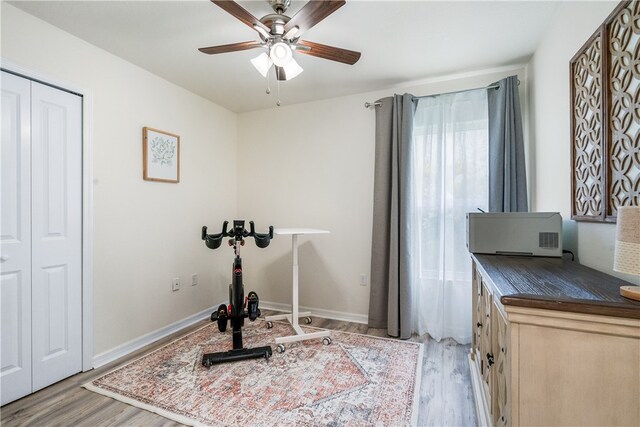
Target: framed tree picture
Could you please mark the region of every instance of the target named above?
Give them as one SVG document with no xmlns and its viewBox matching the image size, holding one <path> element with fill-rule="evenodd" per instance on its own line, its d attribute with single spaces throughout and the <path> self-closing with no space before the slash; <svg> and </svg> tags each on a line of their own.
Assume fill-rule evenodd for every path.
<svg viewBox="0 0 640 427">
<path fill-rule="evenodd" d="M 174 183 L 178 183 L 180 178 L 180 136 L 148 127 L 143 127 L 143 180 Z"/>
</svg>

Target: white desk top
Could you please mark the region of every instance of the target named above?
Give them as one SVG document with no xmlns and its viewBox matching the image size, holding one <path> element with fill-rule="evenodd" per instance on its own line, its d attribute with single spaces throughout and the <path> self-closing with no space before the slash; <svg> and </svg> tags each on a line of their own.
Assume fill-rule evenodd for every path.
<svg viewBox="0 0 640 427">
<path fill-rule="evenodd" d="M 309 228 L 276 228 L 274 231 L 275 234 L 280 235 L 290 235 L 311 234 L 330 234 L 330 231 L 326 230 L 315 229 Z"/>
</svg>

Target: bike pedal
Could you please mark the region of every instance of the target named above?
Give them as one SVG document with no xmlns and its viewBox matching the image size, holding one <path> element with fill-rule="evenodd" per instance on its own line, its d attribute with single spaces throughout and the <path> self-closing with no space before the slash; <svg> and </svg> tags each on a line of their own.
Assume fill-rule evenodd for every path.
<svg viewBox="0 0 640 427">
<path fill-rule="evenodd" d="M 248 315 L 250 320 L 253 321 L 260 316 L 260 311 L 258 307 L 259 301 L 258 295 L 253 291 L 248 294 L 247 298 L 248 304 L 247 303 L 248 309 Z"/>
<path fill-rule="evenodd" d="M 221 332 L 225 332 L 226 330 L 228 318 L 228 314 L 227 307 L 223 304 L 221 304 L 216 312 L 212 314 L 212 321 L 215 313 L 216 319 L 216 323 L 217 321 L 219 331 Z"/>
</svg>

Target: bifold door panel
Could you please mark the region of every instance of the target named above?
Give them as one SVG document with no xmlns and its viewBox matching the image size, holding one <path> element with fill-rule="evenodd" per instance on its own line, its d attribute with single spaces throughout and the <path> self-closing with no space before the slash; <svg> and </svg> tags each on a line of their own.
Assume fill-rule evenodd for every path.
<svg viewBox="0 0 640 427">
<path fill-rule="evenodd" d="M 79 96 L 3 72 L 2 77 L 2 298 L 2 404 L 44 387 L 82 370 L 82 257 L 82 138 L 81 131 L 82 101 Z"/>
<path fill-rule="evenodd" d="M 32 291 L 33 314 L 32 323 L 33 385 L 34 391 L 81 371 L 81 282 L 82 199 L 81 97 L 33 82 L 32 87 Z"/>
<path fill-rule="evenodd" d="M 30 116 L 30 81 L 7 73 L 3 72 L 1 84 L 2 89 L 1 180 L 1 223 L 0 227 L 1 263 L 1 292 L 1 366 L 0 375 L 2 404 L 25 395 L 31 392 L 31 227 L 30 223 L 31 195 L 30 133 L 31 129 Z"/>
</svg>

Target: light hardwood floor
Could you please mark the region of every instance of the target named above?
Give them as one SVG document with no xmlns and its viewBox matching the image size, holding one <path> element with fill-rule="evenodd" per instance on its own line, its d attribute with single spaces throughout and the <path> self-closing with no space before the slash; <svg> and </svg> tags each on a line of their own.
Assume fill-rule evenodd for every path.
<svg viewBox="0 0 640 427">
<path fill-rule="evenodd" d="M 203 325 L 203 321 L 103 367 L 71 377 L 24 398 L 6 405 L 0 408 L 0 425 L 5 426 L 179 426 L 181 425 L 160 416 L 84 389 L 81 385 L 125 363 L 167 343 Z M 438 343 L 427 336 L 420 337 L 414 336 L 411 340 L 425 343 L 421 384 L 418 426 L 474 426 L 476 422 L 467 357 L 469 346 L 460 345 L 451 340 L 444 340 Z M 317 327 L 387 337 L 385 330 L 369 328 L 365 325 L 327 319 L 313 318 L 313 326 Z"/>
</svg>

